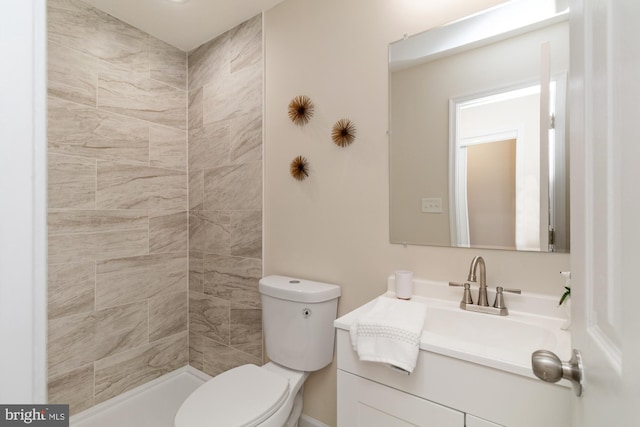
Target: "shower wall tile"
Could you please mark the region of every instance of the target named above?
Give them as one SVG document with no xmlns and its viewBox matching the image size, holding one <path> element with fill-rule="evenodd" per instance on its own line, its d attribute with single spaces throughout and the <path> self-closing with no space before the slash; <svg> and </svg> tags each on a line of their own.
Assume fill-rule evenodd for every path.
<svg viewBox="0 0 640 427">
<path fill-rule="evenodd" d="M 97 168 L 97 187 L 96 208 L 101 209 L 151 209 L 174 210 L 184 209 L 188 202 L 187 177 L 186 172 L 175 170 L 99 161 Z"/>
<path fill-rule="evenodd" d="M 50 235 L 48 241 L 49 264 L 100 260 L 123 257 L 128 257 L 148 253 L 148 229 L 144 229 L 91 233 Z"/>
<path fill-rule="evenodd" d="M 149 252 L 152 254 L 160 253 L 185 252 L 188 248 L 188 223 L 187 212 L 180 212 L 176 213 L 165 211 L 149 211 Z"/>
<path fill-rule="evenodd" d="M 255 115 L 260 114 L 262 107 L 262 66 L 253 66 L 212 81 L 204 86 L 203 99 L 203 123 L 207 124 L 230 119 L 242 115 Z"/>
<path fill-rule="evenodd" d="M 230 214 L 224 212 L 206 211 L 192 211 L 189 216 L 189 230 L 190 238 L 189 242 L 191 251 L 196 251 L 216 253 L 229 254 L 231 249 L 229 229 L 231 224 L 231 218 Z"/>
<path fill-rule="evenodd" d="M 96 77 L 98 60 L 94 57 L 70 48 L 53 43 L 48 43 L 48 49 L 49 51 L 47 69 L 47 82 L 48 94 L 63 99 L 91 106 L 96 106 Z"/>
<path fill-rule="evenodd" d="M 189 172 L 189 211 L 198 210 L 202 210 L 204 206 L 204 170 L 192 170 L 190 167 Z"/>
<path fill-rule="evenodd" d="M 204 292 L 204 253 L 195 251 L 189 251 L 189 290 L 202 293 Z"/>
<path fill-rule="evenodd" d="M 232 73 L 240 71 L 248 67 L 262 64 L 262 19 L 259 14 L 230 30 L 230 70 Z"/>
<path fill-rule="evenodd" d="M 229 344 L 229 328 L 230 302 L 215 298 L 195 292 L 190 292 L 189 301 L 189 325 L 190 331 L 225 344 Z"/>
<path fill-rule="evenodd" d="M 253 162 L 244 164 L 218 167 L 213 169 L 206 169 L 204 175 L 204 209 L 213 211 L 246 210 L 244 209 L 258 210 L 262 209 L 262 166 L 260 162 Z"/>
<path fill-rule="evenodd" d="M 48 385 L 48 403 L 55 404 L 68 404 L 71 416 L 94 405 L 93 389 L 94 383 L 94 368 L 93 364 L 88 364 L 77 369 L 50 378 Z"/>
<path fill-rule="evenodd" d="M 189 131 L 189 165 L 191 170 L 205 169 L 228 164 L 230 159 L 231 145 L 229 123 L 221 122 L 193 129 Z"/>
<path fill-rule="evenodd" d="M 95 401 L 99 403 L 181 367 L 188 363 L 188 337 L 187 331 L 158 340 L 146 345 L 95 362 Z"/>
<path fill-rule="evenodd" d="M 48 149 L 50 153 L 64 154 L 95 159 L 140 163 L 146 164 L 149 160 L 149 125 L 145 122 L 102 111 L 96 108 L 65 101 L 51 95 L 48 100 Z"/>
<path fill-rule="evenodd" d="M 189 52 L 188 57 L 188 70 L 189 92 L 193 91 L 203 87 L 209 82 L 221 79 L 229 75 L 230 71 L 229 58 L 230 58 L 229 41 L 229 32 L 227 32 Z"/>
<path fill-rule="evenodd" d="M 86 233 L 107 232 L 140 229 L 146 228 L 148 224 L 148 220 L 147 211 L 143 210 L 60 210 L 50 209 L 47 223 L 49 235 L 77 233 Z"/>
<path fill-rule="evenodd" d="M 230 237 L 231 235 L 231 255 L 253 258 L 261 258 L 262 254 L 262 211 L 234 211 L 231 216 Z"/>
<path fill-rule="evenodd" d="M 186 113 L 185 108 L 187 100 L 186 92 L 150 78 L 145 74 L 126 72 L 116 69 L 101 61 L 98 68 L 98 81 L 97 106 L 104 110 L 179 129 L 186 129 Z"/>
<path fill-rule="evenodd" d="M 188 363 L 187 318 L 187 294 L 189 285 L 188 238 L 188 205 L 187 54 L 79 0 L 47 0 L 49 91 L 48 107 L 49 199 L 48 231 L 49 333 L 48 339 L 49 389 L 51 398 L 70 405 L 73 414 L 105 399 Z M 205 191 L 200 187 L 201 201 Z"/>
<path fill-rule="evenodd" d="M 260 308 L 261 304 L 260 295 L 258 291 L 258 284 L 262 274 L 262 260 L 256 259 L 209 254 L 205 254 L 204 259 L 204 293 L 222 299 L 254 308 Z"/>
<path fill-rule="evenodd" d="M 262 116 L 251 116 L 247 115 L 229 120 L 230 128 L 230 163 L 243 163 L 259 161 L 262 159 Z"/>
<path fill-rule="evenodd" d="M 55 319 L 50 319 L 48 325 L 48 376 L 53 377 L 71 371 L 80 366 L 94 362 L 95 358 L 95 350 L 94 346 L 95 338 L 95 313 L 91 312 Z"/>
<path fill-rule="evenodd" d="M 56 264 L 48 266 L 48 318 L 53 319 L 76 314 L 92 312 L 94 310 L 95 292 L 95 262 L 85 262 L 83 263 Z"/>
<path fill-rule="evenodd" d="M 186 290 L 177 293 L 162 295 L 149 299 L 149 342 L 153 341 L 181 332 L 187 331 L 188 315 L 187 311 L 188 305 L 188 292 Z"/>
<path fill-rule="evenodd" d="M 150 125 L 149 132 L 149 148 L 150 166 L 187 171 L 187 133 L 186 131 L 155 125 Z"/>
<path fill-rule="evenodd" d="M 231 347 L 252 355 L 258 359 L 262 359 L 262 313 L 261 309 L 241 305 L 232 303 L 230 311 L 230 343 Z"/>
<path fill-rule="evenodd" d="M 141 302 L 124 305 L 97 311 L 96 316 L 95 355 L 96 360 L 148 343 L 149 320 L 148 304 L 146 300 Z"/>
<path fill-rule="evenodd" d="M 190 331 L 189 334 L 189 365 L 204 372 L 204 360 L 203 356 L 204 342 L 204 337 L 200 334 L 194 333 Z"/>
<path fill-rule="evenodd" d="M 107 62 L 120 69 L 133 72 L 149 72 L 149 35 L 79 0 L 49 0 L 47 4 L 48 10 L 48 36 L 50 41 L 73 48 Z"/>
<path fill-rule="evenodd" d="M 202 86 L 196 90 L 189 90 L 188 95 L 188 125 L 189 131 L 203 126 L 203 113 Z"/>
<path fill-rule="evenodd" d="M 96 161 L 91 159 L 86 159 L 62 155 L 53 154 L 49 154 L 48 159 L 48 207 L 52 208 L 95 209 L 96 185 Z"/>
<path fill-rule="evenodd" d="M 179 89 L 186 90 L 187 78 L 187 54 L 184 52 L 150 35 L 149 44 L 150 78 L 163 82 Z"/>
<path fill-rule="evenodd" d="M 203 337 L 202 350 L 203 354 L 203 371 L 211 376 L 215 376 L 233 368 L 249 363 L 258 365 L 262 365 L 262 359 L 243 352 L 210 339 Z"/>
<path fill-rule="evenodd" d="M 161 254 L 98 261 L 96 265 L 96 309 L 116 306 L 134 301 L 138 301 L 158 296 L 186 290 L 188 286 L 188 267 L 187 253 Z"/>
</svg>

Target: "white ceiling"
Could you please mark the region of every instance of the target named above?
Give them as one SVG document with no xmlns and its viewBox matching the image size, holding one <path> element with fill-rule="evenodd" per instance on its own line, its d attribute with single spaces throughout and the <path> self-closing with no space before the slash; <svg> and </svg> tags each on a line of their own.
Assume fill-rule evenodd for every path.
<svg viewBox="0 0 640 427">
<path fill-rule="evenodd" d="M 184 51 L 188 51 L 219 35 L 261 12 L 269 9 L 284 0 L 190 0 L 183 4 L 175 3 L 169 0 L 82 0 L 97 8 L 154 36 Z"/>
</svg>

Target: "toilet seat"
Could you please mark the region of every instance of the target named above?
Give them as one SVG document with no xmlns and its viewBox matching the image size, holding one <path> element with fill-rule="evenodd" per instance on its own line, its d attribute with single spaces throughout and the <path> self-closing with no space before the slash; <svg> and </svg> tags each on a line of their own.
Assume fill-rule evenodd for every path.
<svg viewBox="0 0 640 427">
<path fill-rule="evenodd" d="M 286 400 L 289 393 L 289 382 L 286 378 L 252 364 L 247 364 L 222 373 L 208 381 L 192 393 L 181 406 L 176 415 L 174 427 L 209 427 L 214 426 L 253 427 L 264 421 L 276 412 Z"/>
</svg>

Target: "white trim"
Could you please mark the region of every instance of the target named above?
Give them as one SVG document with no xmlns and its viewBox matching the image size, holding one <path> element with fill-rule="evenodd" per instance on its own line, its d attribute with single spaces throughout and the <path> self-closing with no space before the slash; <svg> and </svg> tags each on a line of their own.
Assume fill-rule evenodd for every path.
<svg viewBox="0 0 640 427">
<path fill-rule="evenodd" d="M 298 422 L 298 427 L 329 427 L 328 425 L 321 422 L 307 415 L 303 414 L 300 418 Z"/>
</svg>

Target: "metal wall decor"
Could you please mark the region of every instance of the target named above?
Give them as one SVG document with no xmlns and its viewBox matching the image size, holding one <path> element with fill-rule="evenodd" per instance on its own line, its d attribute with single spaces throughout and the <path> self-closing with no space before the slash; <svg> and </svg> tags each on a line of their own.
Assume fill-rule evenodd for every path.
<svg viewBox="0 0 640 427">
<path fill-rule="evenodd" d="M 303 156 L 300 155 L 293 159 L 293 160 L 290 164 L 290 173 L 296 180 L 301 181 L 305 179 L 309 176 L 309 163 L 307 159 Z"/>
<path fill-rule="evenodd" d="M 337 121 L 334 125 L 332 131 L 331 138 L 335 144 L 341 147 L 345 147 L 351 144 L 355 139 L 356 132 L 356 128 L 354 124 L 348 119 L 344 118 Z"/>
<path fill-rule="evenodd" d="M 288 113 L 289 117 L 294 124 L 301 126 L 305 125 L 310 119 L 313 115 L 314 111 L 314 106 L 311 100 L 308 96 L 304 95 L 294 97 L 289 104 L 288 109 Z"/>
</svg>

